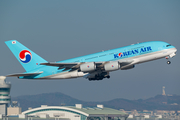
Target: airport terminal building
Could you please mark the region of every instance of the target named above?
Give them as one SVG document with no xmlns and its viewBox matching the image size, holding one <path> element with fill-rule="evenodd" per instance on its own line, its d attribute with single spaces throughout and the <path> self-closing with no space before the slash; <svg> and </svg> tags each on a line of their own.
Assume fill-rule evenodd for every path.
<svg viewBox="0 0 180 120">
<path fill-rule="evenodd" d="M 126 120 L 128 116 L 128 114 L 121 111 L 109 108 L 107 108 L 102 105 L 97 105 L 97 107 L 83 107 L 82 104 L 77 104 L 74 106 L 51 106 L 43 105 L 40 107 L 32 109 L 30 109 L 21 113 L 19 116 L 19 118 L 28 117 L 26 116 L 31 116 L 43 118 L 54 118 L 70 120 Z"/>
</svg>

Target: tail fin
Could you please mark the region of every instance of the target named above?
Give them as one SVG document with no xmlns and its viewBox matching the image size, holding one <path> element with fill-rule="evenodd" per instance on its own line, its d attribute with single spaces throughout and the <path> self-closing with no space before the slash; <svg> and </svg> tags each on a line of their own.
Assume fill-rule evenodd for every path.
<svg viewBox="0 0 180 120">
<path fill-rule="evenodd" d="M 15 40 L 11 40 L 9 41 L 4 42 L 6 43 L 6 44 L 12 52 L 17 59 L 21 64 L 27 72 L 40 67 L 39 64 L 41 63 L 48 62 L 42 58 L 32 51 L 17 41 Z"/>
</svg>

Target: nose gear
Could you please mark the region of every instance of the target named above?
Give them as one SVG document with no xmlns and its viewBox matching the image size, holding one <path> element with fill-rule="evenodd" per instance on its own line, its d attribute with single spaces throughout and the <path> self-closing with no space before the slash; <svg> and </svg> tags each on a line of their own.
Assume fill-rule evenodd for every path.
<svg viewBox="0 0 180 120">
<path fill-rule="evenodd" d="M 171 65 L 171 61 L 168 60 L 170 57 L 171 56 L 169 56 L 166 57 L 168 66 L 170 63 Z"/>
<path fill-rule="evenodd" d="M 171 61 L 167 61 L 167 64 L 171 64 Z"/>
</svg>

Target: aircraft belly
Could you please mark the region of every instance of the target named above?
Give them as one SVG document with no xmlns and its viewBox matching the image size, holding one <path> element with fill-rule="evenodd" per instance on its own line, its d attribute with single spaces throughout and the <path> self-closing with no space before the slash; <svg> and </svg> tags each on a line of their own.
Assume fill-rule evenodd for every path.
<svg viewBox="0 0 180 120">
<path fill-rule="evenodd" d="M 155 54 L 144 56 L 139 58 L 139 63 L 146 62 L 158 59 L 166 57 L 161 53 L 155 53 Z"/>
<path fill-rule="evenodd" d="M 71 71 L 73 72 L 65 72 L 52 75 L 41 78 L 44 79 L 66 79 L 73 78 L 82 77 L 87 74 L 84 74 L 86 73 L 75 71 Z"/>
</svg>

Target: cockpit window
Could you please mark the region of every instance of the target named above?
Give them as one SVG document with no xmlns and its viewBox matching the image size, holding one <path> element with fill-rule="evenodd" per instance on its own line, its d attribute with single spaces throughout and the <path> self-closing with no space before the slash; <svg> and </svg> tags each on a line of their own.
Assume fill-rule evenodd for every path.
<svg viewBox="0 0 180 120">
<path fill-rule="evenodd" d="M 172 46 L 169 44 L 167 45 L 165 46 L 167 47 Z"/>
</svg>

